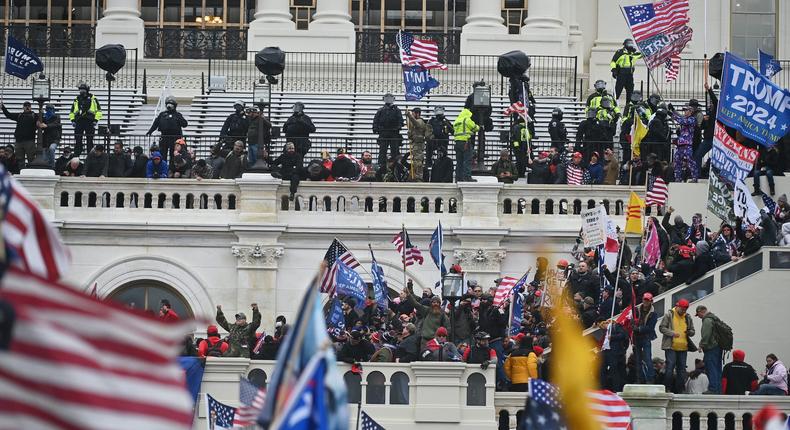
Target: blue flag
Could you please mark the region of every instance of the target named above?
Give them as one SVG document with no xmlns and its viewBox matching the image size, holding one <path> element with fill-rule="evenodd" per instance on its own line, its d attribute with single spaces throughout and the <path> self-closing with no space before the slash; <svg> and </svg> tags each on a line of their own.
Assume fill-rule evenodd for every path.
<svg viewBox="0 0 790 430">
<path fill-rule="evenodd" d="M 759 58 L 758 60 L 760 73 L 770 79 L 771 78 L 782 70 L 781 64 L 771 55 L 760 50 L 759 51 Z"/>
<path fill-rule="evenodd" d="M 206 418 L 208 422 L 208 428 L 215 429 L 232 429 L 236 408 L 224 404 L 216 400 L 206 392 L 206 403 L 207 413 Z"/>
<path fill-rule="evenodd" d="M 286 407 L 283 417 L 280 421 L 280 425 L 274 424 L 271 430 L 318 430 L 329 429 L 328 423 L 330 412 L 325 393 L 327 366 L 326 353 L 322 353 L 318 356 L 313 358 L 308 364 L 293 391 L 292 401 Z M 347 421 L 343 429 L 348 427 Z M 348 408 L 344 403 L 341 407 Z"/>
<path fill-rule="evenodd" d="M 420 66 L 403 66 L 403 76 L 405 88 L 405 99 L 409 101 L 416 101 L 420 100 L 434 88 L 438 87 L 440 83 L 436 79 L 432 77 L 428 69 L 426 69 Z"/>
<path fill-rule="evenodd" d="M 7 42 L 6 55 L 6 63 L 5 67 L 6 73 L 26 80 L 30 74 L 43 71 L 43 63 L 35 53 L 9 34 Z"/>
<path fill-rule="evenodd" d="M 340 260 L 338 259 L 336 264 L 337 270 L 335 281 L 335 284 L 337 293 L 355 298 L 357 303 L 357 307 L 364 307 L 364 304 L 367 297 L 367 285 L 358 273 Z"/>
<path fill-rule="evenodd" d="M 431 237 L 431 241 L 429 246 L 432 259 L 437 267 L 440 271 L 442 277 L 448 273 L 444 261 L 445 257 L 442 252 L 443 246 L 443 231 L 440 221 L 437 227 Z"/>
<path fill-rule="evenodd" d="M 293 411 L 308 412 L 308 416 L 324 416 L 320 427 L 308 427 L 317 429 L 334 430 L 347 429 L 349 421 L 345 382 L 337 369 L 335 356 L 328 335 L 318 291 L 318 278 L 316 277 L 299 307 L 296 320 L 280 346 L 277 357 L 277 363 L 270 380 L 264 406 L 257 421 L 264 429 L 284 429 L 286 424 L 297 422 Z M 308 384 L 313 384 L 311 388 L 324 392 L 323 397 L 313 395 L 309 409 L 288 407 L 302 400 Z M 324 362 L 319 366 L 314 359 L 319 359 Z"/>
<path fill-rule="evenodd" d="M 327 321 L 328 328 L 331 330 L 333 335 L 337 337 L 345 330 L 345 317 L 343 313 L 342 308 L 341 302 L 338 298 L 333 299 L 332 307 L 328 316 Z"/>
<path fill-rule="evenodd" d="M 204 365 L 200 358 L 196 357 L 191 357 L 183 356 L 179 358 L 179 363 L 181 367 L 185 372 L 187 388 L 191 395 L 194 403 L 196 402 L 199 394 L 204 372 Z"/>
<path fill-rule="evenodd" d="M 523 298 L 520 293 L 525 290 L 527 280 L 530 272 L 524 274 L 514 286 L 512 290 L 512 294 L 513 298 L 511 320 L 510 336 L 514 336 L 520 332 L 523 318 Z"/>
<path fill-rule="evenodd" d="M 374 296 L 377 304 L 380 309 L 385 310 L 388 308 L 388 302 L 387 285 L 382 268 L 378 264 L 374 256 L 372 259 L 372 270 Z M 373 256 L 372 249 L 370 254 Z"/>
<path fill-rule="evenodd" d="M 790 91 L 775 84 L 763 75 L 759 73 L 747 62 L 727 51 L 724 62 L 721 83 L 721 92 L 719 100 L 717 119 L 726 125 L 735 128 L 748 138 L 753 140 L 764 146 L 772 146 L 787 133 L 790 125 Z"/>
</svg>

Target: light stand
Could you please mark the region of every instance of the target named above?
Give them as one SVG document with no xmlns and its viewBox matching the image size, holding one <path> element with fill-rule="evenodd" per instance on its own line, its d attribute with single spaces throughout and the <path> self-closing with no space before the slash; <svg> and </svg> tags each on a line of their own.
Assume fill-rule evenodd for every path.
<svg viewBox="0 0 790 430">
<path fill-rule="evenodd" d="M 38 120 L 43 123 L 43 111 L 44 103 L 51 99 L 51 84 L 50 79 L 45 76 L 44 73 L 40 73 L 32 82 L 32 99 L 38 103 Z M 43 139 L 43 129 L 37 126 L 37 143 L 36 158 L 26 167 L 37 168 L 49 168 L 50 166 L 43 155 L 44 151 L 48 151 L 48 148 L 43 148 L 44 144 Z"/>
<path fill-rule="evenodd" d="M 454 323 L 455 315 L 455 302 L 463 296 L 463 291 L 464 283 L 462 274 L 454 273 L 447 273 L 441 278 L 442 294 L 442 298 L 450 303 L 450 332 L 452 335 L 451 340 L 455 341 Z"/>
</svg>

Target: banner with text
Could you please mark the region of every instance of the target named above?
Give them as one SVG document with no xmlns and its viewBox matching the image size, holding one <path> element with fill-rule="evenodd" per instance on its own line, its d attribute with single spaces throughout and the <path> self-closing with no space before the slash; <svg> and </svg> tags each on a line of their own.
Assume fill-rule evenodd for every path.
<svg viewBox="0 0 790 430">
<path fill-rule="evenodd" d="M 420 100 L 434 88 L 438 87 L 441 84 L 436 79 L 432 77 L 429 70 L 419 66 L 411 66 L 409 67 L 403 66 L 403 76 L 405 88 L 405 99 L 409 101 L 416 101 Z"/>
<path fill-rule="evenodd" d="M 721 92 L 718 105 L 717 119 L 726 125 L 735 128 L 747 137 L 765 146 L 772 146 L 787 133 L 790 125 L 790 91 L 775 84 L 768 78 L 761 74 L 744 60 L 727 51 L 724 60 L 721 83 Z"/>
<path fill-rule="evenodd" d="M 716 121 L 713 145 L 710 157 L 712 166 L 717 168 L 722 179 L 730 183 L 734 183 L 747 177 L 753 168 L 759 154 L 757 150 L 748 148 L 737 142 L 727 134 L 725 127 L 720 123 Z"/>
<path fill-rule="evenodd" d="M 586 247 L 597 247 L 606 243 L 607 233 L 607 214 L 605 209 L 602 205 L 594 208 L 586 210 L 581 213 L 584 245 Z"/>
<path fill-rule="evenodd" d="M 757 224 L 760 220 L 760 212 L 750 193 L 750 192 L 744 181 L 740 180 L 735 183 L 734 203 L 733 210 L 734 214 L 750 224 Z"/>
<path fill-rule="evenodd" d="M 715 166 L 711 166 L 709 174 L 709 187 L 707 209 L 719 218 L 724 221 L 731 224 L 735 224 L 735 216 L 733 208 L 733 202 L 734 184 L 729 184 L 721 178 L 721 174 Z"/>
</svg>

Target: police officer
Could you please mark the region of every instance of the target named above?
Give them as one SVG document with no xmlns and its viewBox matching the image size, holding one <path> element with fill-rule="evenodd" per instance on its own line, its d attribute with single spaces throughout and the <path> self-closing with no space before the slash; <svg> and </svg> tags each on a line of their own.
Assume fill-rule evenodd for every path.
<svg viewBox="0 0 790 430">
<path fill-rule="evenodd" d="M 567 135 L 568 135 L 567 130 L 563 121 L 564 112 L 560 107 L 556 107 L 552 112 L 552 118 L 549 124 L 548 129 L 551 140 L 551 146 L 556 148 L 559 153 L 561 148 L 565 148 L 568 140 Z"/>
<path fill-rule="evenodd" d="M 634 81 L 633 76 L 635 68 L 635 61 L 643 57 L 641 53 L 637 52 L 637 47 L 635 42 L 631 39 L 624 39 L 623 48 L 617 50 L 614 55 L 610 64 L 611 68 L 612 76 L 616 80 L 615 93 L 616 98 L 619 99 L 623 89 L 625 89 L 626 95 L 626 105 L 630 102 L 634 88 Z"/>
<path fill-rule="evenodd" d="M 233 106 L 234 112 L 227 117 L 220 132 L 220 138 L 225 142 L 225 146 L 232 148 L 233 142 L 240 140 L 244 141 L 246 138 L 247 132 L 249 125 L 249 121 L 245 113 L 245 103 L 241 100 L 235 101 Z"/>
<path fill-rule="evenodd" d="M 424 181 L 427 182 L 429 178 L 429 170 L 433 165 L 433 158 L 434 154 L 439 148 L 443 149 L 446 155 L 450 137 L 453 132 L 453 124 L 445 116 L 445 108 L 442 106 L 436 106 L 434 109 L 434 116 L 427 122 L 432 130 L 432 138 L 428 140 L 426 147 L 424 177 Z"/>
<path fill-rule="evenodd" d="M 531 150 L 530 145 L 532 138 L 532 134 L 529 127 L 525 122 L 524 117 L 519 117 L 517 123 L 513 126 L 512 135 L 513 136 L 512 147 L 513 152 L 516 158 L 516 165 L 518 178 L 524 177 L 529 160 L 529 154 Z"/>
<path fill-rule="evenodd" d="M 383 166 L 387 166 L 387 150 L 389 147 L 390 158 L 394 159 L 398 155 L 402 137 L 400 131 L 405 123 L 402 113 L 398 106 L 394 104 L 395 97 L 390 93 L 386 93 L 383 98 L 384 104 L 376 113 L 373 122 L 373 132 L 378 135 L 379 152 L 378 157 L 378 161 L 380 169 L 384 170 Z"/>
<path fill-rule="evenodd" d="M 582 153 L 586 161 L 590 155 L 607 137 L 607 130 L 604 121 L 598 119 L 598 114 L 603 109 L 591 109 L 587 111 L 585 120 L 578 124 L 576 142 L 574 146 L 574 151 Z"/>
<path fill-rule="evenodd" d="M 587 98 L 587 106 L 586 110 L 596 110 L 596 111 L 600 108 L 601 102 L 604 98 L 610 99 L 614 108 L 615 112 L 619 114 L 619 110 L 617 106 L 616 100 L 607 92 L 606 87 L 606 82 L 599 79 L 594 83 L 594 87 L 595 91 Z"/>
<path fill-rule="evenodd" d="M 630 103 L 626 105 L 621 122 L 620 143 L 623 154 L 623 160 L 630 160 L 632 155 L 631 143 L 630 138 L 636 120 L 640 120 L 646 127 L 653 112 L 643 98 L 641 90 L 635 90 L 632 94 Z"/>
<path fill-rule="evenodd" d="M 81 83 L 78 88 L 79 92 L 73 103 L 69 114 L 69 118 L 74 128 L 75 142 L 74 156 L 79 157 L 83 149 L 83 136 L 87 136 L 87 151 L 90 152 L 93 147 L 93 138 L 95 134 L 95 127 L 98 121 L 102 119 L 103 115 L 99 104 L 94 95 L 90 93 L 90 88 L 86 83 Z"/>
<path fill-rule="evenodd" d="M 176 110 L 177 106 L 177 101 L 171 96 L 166 98 L 165 104 L 166 110 L 160 113 L 146 134 L 150 136 L 154 131 L 159 130 L 161 134 L 159 148 L 164 161 L 172 160 L 175 141 L 183 136 L 183 129 L 189 125 L 181 113 Z"/>
<path fill-rule="evenodd" d="M 304 104 L 301 102 L 296 102 L 292 108 L 293 114 L 287 120 L 283 127 L 283 131 L 288 142 L 294 143 L 297 152 L 304 158 L 311 147 L 311 142 L 309 138 L 310 134 L 316 131 L 316 128 L 309 116 L 304 113 Z"/>
<path fill-rule="evenodd" d="M 601 107 L 597 112 L 596 116 L 603 129 L 604 138 L 601 146 L 598 147 L 596 151 L 600 153 L 607 148 L 611 148 L 617 124 L 620 114 L 614 110 L 611 99 L 604 98 L 601 103 Z"/>
</svg>

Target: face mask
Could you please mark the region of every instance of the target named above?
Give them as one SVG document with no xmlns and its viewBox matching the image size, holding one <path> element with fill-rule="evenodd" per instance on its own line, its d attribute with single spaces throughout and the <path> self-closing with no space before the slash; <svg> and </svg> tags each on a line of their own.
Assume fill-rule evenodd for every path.
<svg viewBox="0 0 790 430">
<path fill-rule="evenodd" d="M 83 89 L 79 91 L 80 95 L 82 96 L 86 96 L 88 91 Z"/>
<path fill-rule="evenodd" d="M 167 104 L 166 107 L 168 111 L 171 111 L 175 110 L 175 105 L 171 104 Z"/>
<path fill-rule="evenodd" d="M 278 321 L 275 325 L 276 328 L 280 328 L 282 325 L 282 323 Z"/>
<path fill-rule="evenodd" d="M 393 98 L 388 97 L 384 99 L 385 105 L 387 105 L 388 106 L 393 104 L 394 100 Z"/>
<path fill-rule="evenodd" d="M 301 106 L 294 106 L 293 108 L 293 112 L 297 114 L 301 114 L 303 110 Z"/>
<path fill-rule="evenodd" d="M 236 113 L 237 113 L 241 114 L 243 111 L 244 110 L 242 106 L 236 106 L 235 109 Z"/>
</svg>

